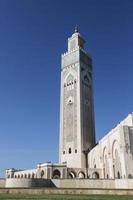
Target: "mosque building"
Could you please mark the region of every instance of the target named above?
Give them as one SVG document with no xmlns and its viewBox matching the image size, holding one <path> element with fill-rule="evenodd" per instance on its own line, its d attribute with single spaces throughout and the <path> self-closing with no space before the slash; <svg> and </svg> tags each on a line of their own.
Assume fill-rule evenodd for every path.
<svg viewBox="0 0 133 200">
<path fill-rule="evenodd" d="M 95 130 L 93 90 L 93 72 L 92 59 L 85 49 L 85 41 L 79 32 L 77 26 L 74 32 L 70 38 L 68 38 L 68 51 L 62 55 L 61 66 L 61 82 L 60 105 L 60 131 L 59 154 L 59 163 L 53 163 L 49 162 L 37 165 L 36 169 L 26 170 L 18 170 L 13 168 L 6 170 L 6 178 L 14 180 L 15 179 L 77 179 L 129 179 L 133 178 L 133 113 L 130 114 L 106 135 L 96 144 L 95 135 Z"/>
</svg>

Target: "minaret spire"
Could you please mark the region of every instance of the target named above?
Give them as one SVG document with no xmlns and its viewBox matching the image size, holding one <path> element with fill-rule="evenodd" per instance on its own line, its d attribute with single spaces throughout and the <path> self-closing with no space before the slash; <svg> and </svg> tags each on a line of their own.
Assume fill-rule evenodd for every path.
<svg viewBox="0 0 133 200">
<path fill-rule="evenodd" d="M 79 32 L 79 28 L 77 24 L 75 27 L 75 33 L 78 33 Z"/>
<path fill-rule="evenodd" d="M 84 44 L 85 42 L 81 35 L 80 35 L 78 26 L 76 24 L 74 32 L 70 38 L 68 38 L 68 52 L 69 52 L 77 48 L 85 49 L 84 48 Z"/>
</svg>

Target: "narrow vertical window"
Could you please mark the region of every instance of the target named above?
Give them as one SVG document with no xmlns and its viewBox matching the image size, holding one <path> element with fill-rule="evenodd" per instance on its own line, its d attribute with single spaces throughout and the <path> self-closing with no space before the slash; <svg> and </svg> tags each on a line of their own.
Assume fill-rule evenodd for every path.
<svg viewBox="0 0 133 200">
<path fill-rule="evenodd" d="M 70 155 L 71 153 L 71 149 L 70 147 L 68 152 L 69 152 Z"/>
</svg>

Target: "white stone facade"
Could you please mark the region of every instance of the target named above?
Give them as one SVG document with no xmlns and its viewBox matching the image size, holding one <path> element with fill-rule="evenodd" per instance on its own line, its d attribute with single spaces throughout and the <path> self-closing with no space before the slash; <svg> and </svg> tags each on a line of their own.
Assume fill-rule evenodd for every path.
<svg viewBox="0 0 133 200">
<path fill-rule="evenodd" d="M 99 141 L 97 145 L 89 152 L 88 157 L 88 161 L 89 169 L 94 169 L 94 167 L 97 172 L 97 168 L 102 170 L 101 171 L 100 175 L 99 173 L 100 178 L 108 179 L 121 178 L 133 178 L 133 113 L 131 113 L 121 122 L 113 129 Z"/>
</svg>

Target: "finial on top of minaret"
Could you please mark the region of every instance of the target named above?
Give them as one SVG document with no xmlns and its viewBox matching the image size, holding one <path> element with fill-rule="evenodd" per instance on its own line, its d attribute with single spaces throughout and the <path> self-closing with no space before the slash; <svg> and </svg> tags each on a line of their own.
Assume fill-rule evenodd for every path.
<svg viewBox="0 0 133 200">
<path fill-rule="evenodd" d="M 76 25 L 75 28 L 75 33 L 78 33 L 79 31 L 78 25 Z"/>
</svg>

